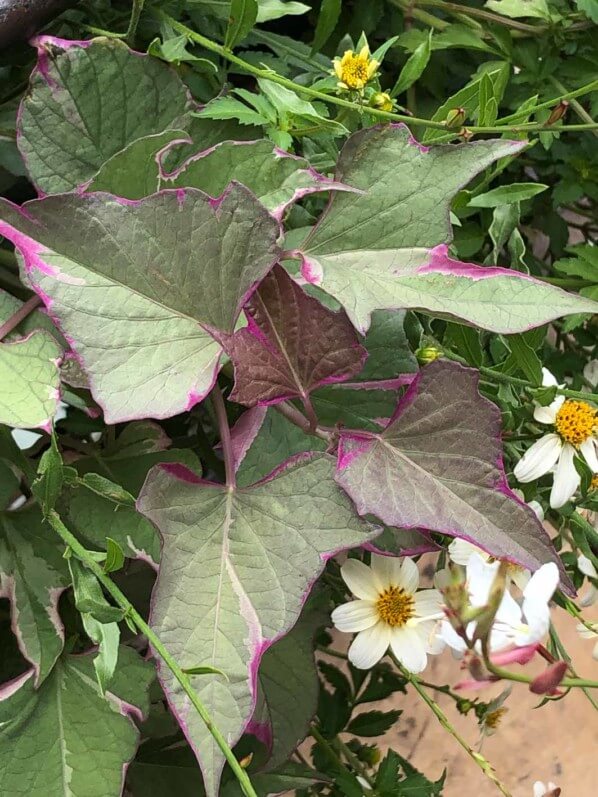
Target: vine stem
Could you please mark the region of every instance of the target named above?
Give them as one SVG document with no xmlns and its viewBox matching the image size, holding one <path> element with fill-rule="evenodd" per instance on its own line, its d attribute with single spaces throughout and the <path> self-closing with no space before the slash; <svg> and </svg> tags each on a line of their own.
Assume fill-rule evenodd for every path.
<svg viewBox="0 0 598 797">
<path fill-rule="evenodd" d="M 505 797 L 513 797 L 506 786 L 498 779 L 490 762 L 480 753 L 476 752 L 451 724 L 448 718 L 440 706 L 426 691 L 418 677 L 402 666 L 391 652 L 391 658 L 404 677 L 413 687 L 421 698 L 432 711 L 440 723 L 467 753 L 490 781 L 494 784 Z"/>
<path fill-rule="evenodd" d="M 161 19 L 168 23 L 172 28 L 208 50 L 217 54 L 259 78 L 270 80 L 291 90 L 341 107 L 362 112 L 366 110 L 368 114 L 386 121 L 402 122 L 412 126 L 418 126 L 445 130 L 446 126 L 441 121 L 437 121 L 393 113 L 369 106 L 365 107 L 359 103 L 324 93 L 310 87 L 299 85 L 292 80 L 284 77 L 270 69 L 259 68 L 239 57 L 222 45 L 194 31 L 158 8 L 153 8 L 153 12 Z M 503 133 L 509 130 L 513 132 L 525 132 L 557 130 L 561 132 L 586 130 L 598 128 L 598 122 L 575 125 L 545 125 L 538 123 L 526 123 L 507 128 L 504 123 L 486 127 L 480 126 L 471 126 L 466 129 L 473 133 Z M 593 83 L 569 94 L 577 96 L 598 87 L 598 80 Z"/>
<path fill-rule="evenodd" d="M 248 774 L 241 766 L 224 737 L 213 722 L 209 713 L 192 687 L 188 676 L 177 663 L 157 636 L 138 613 L 130 602 L 76 538 L 67 528 L 56 511 L 52 510 L 47 514 L 47 521 L 64 542 L 80 560 L 84 562 L 128 617 L 145 636 L 155 652 L 161 657 L 185 692 L 228 762 L 246 797 L 257 797 Z"/>
<path fill-rule="evenodd" d="M 41 299 L 36 295 L 31 297 L 11 316 L 0 326 L 0 341 L 4 338 L 41 304 Z"/>
<path fill-rule="evenodd" d="M 133 0 L 131 14 L 127 31 L 125 35 L 125 38 L 129 45 L 133 46 L 140 17 L 144 7 L 145 0 Z"/>
<path fill-rule="evenodd" d="M 230 429 L 223 397 L 219 385 L 215 383 L 211 396 L 218 422 L 219 429 L 225 465 L 226 481 L 227 487 L 232 490 L 236 487 L 236 480 L 234 459 Z"/>
</svg>

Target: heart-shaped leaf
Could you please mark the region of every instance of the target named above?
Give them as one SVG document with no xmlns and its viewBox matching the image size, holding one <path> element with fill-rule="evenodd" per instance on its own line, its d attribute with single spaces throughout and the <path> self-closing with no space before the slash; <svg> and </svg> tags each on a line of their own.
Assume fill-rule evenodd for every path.
<svg viewBox="0 0 598 797">
<path fill-rule="evenodd" d="M 299 253 L 303 258 L 303 276 L 335 297 L 343 305 L 356 328 L 363 332 L 369 327 L 371 312 L 377 309 L 413 308 L 448 318 L 460 318 L 476 326 L 504 333 L 521 332 L 567 314 L 598 311 L 598 304 L 529 277 L 518 272 L 463 263 L 448 258 L 447 245 L 451 240 L 449 213 L 452 196 L 482 170 L 501 157 L 514 154 L 524 146 L 524 142 L 486 141 L 426 148 L 416 143 L 404 126 L 394 125 L 365 129 L 353 135 L 344 146 L 337 168 L 337 180 L 362 190 L 362 194 L 336 193 Z"/>
<path fill-rule="evenodd" d="M 89 41 L 70 41 L 42 35 L 35 40 L 38 48 L 38 64 L 32 75 L 30 91 L 22 103 L 18 126 L 18 144 L 33 182 L 45 194 L 71 190 L 92 177 L 103 163 L 134 140 L 164 130 L 185 114 L 189 101 L 187 90 L 175 71 L 160 60 L 131 51 L 123 42 L 112 38 L 101 38 Z"/>
<path fill-rule="evenodd" d="M 257 283 L 266 275 L 278 257 L 278 224 L 246 188 L 233 183 L 218 201 L 197 190 L 169 190 L 132 203 L 107 194 L 60 195 L 30 202 L 21 210 L 3 199 L 0 203 L 0 233 L 10 239 L 22 253 L 31 285 L 40 295 L 87 371 L 94 399 L 103 407 L 108 424 L 140 417 L 169 417 L 193 406 L 210 391 L 217 371 L 220 348 L 207 330 L 232 333 L 242 307 Z"/>
<path fill-rule="evenodd" d="M 32 670 L 3 686 L 0 692 L 0 793 L 7 795 L 25 794 L 31 797 L 89 797 L 94 794 L 115 797 L 121 793 L 124 773 L 136 750 L 139 733 L 130 715 L 142 718 L 148 708 L 147 690 L 154 675 L 152 667 L 130 648 L 122 646 L 118 652 L 119 666 L 104 697 L 101 693 L 94 672 L 92 655 L 73 655 L 60 658 L 50 675 L 39 689 L 34 689 Z"/>
<path fill-rule="evenodd" d="M 372 513 L 391 526 L 427 529 L 470 540 L 494 556 L 508 559 L 532 570 L 549 561 L 557 562 L 561 570 L 564 583 L 570 584 L 546 532 L 533 511 L 518 499 L 509 488 L 502 465 L 501 422 L 498 407 L 478 393 L 479 372 L 450 362 L 436 361 L 422 370 L 399 403 L 392 419 L 384 431 L 378 434 L 364 434 L 357 431 L 341 433 L 338 462 L 337 480 L 353 499 L 360 514 Z"/>
<path fill-rule="evenodd" d="M 251 718 L 255 706 L 257 669 L 264 650 L 294 624 L 310 587 L 323 569 L 325 559 L 333 552 L 368 541 L 370 527 L 357 517 L 350 502 L 333 481 L 333 460 L 327 455 L 302 455 L 252 487 L 234 489 L 200 480 L 186 469 L 170 465 L 156 466 L 150 473 L 138 501 L 138 509 L 158 527 L 163 539 L 161 563 L 152 603 L 151 625 L 181 666 L 210 665 L 226 673 L 228 680 L 206 674 L 193 684 L 220 730 L 233 745 Z M 202 767 L 208 797 L 216 796 L 224 758 L 171 672 L 158 663 L 159 676 L 170 702 Z"/>
<path fill-rule="evenodd" d="M 306 399 L 314 389 L 328 383 L 341 382 L 360 372 L 368 352 L 358 343 L 355 331 L 344 312 L 338 313 L 327 309 L 316 299 L 307 295 L 281 266 L 276 266 L 263 281 L 244 308 L 249 320 L 249 326 L 235 333 L 225 345 L 235 367 L 235 386 L 230 399 L 249 406 L 270 404 L 296 397 Z"/>
</svg>

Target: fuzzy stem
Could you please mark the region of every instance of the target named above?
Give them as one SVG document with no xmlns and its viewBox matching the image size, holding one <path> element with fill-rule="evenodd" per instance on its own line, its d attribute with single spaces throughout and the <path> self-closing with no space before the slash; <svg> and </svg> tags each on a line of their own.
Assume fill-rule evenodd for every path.
<svg viewBox="0 0 598 797">
<path fill-rule="evenodd" d="M 126 40 L 130 46 L 134 46 L 135 37 L 139 20 L 145 4 L 145 0 L 133 0 L 132 10 L 127 31 L 125 35 Z"/>
<path fill-rule="evenodd" d="M 225 466 L 226 480 L 226 484 L 229 489 L 234 489 L 236 485 L 235 466 L 232 445 L 230 429 L 223 397 L 220 388 L 216 382 L 212 391 L 211 396 L 218 423 Z"/>
<path fill-rule="evenodd" d="M 168 23 L 172 28 L 210 51 L 215 53 L 259 78 L 270 80 L 291 90 L 341 107 L 363 112 L 363 106 L 359 103 L 324 93 L 310 87 L 300 86 L 295 82 L 278 74 L 271 69 L 259 68 L 237 56 L 222 45 L 194 31 L 158 8 L 153 8 L 154 13 L 161 19 Z M 547 126 L 537 123 L 526 123 L 507 128 L 504 124 L 504 120 L 499 120 L 495 126 L 471 126 L 467 129 L 473 133 L 502 133 L 508 130 L 515 132 L 525 132 L 557 130 L 561 132 L 589 130 L 598 128 L 598 122 L 578 125 L 555 125 Z M 386 121 L 402 122 L 411 125 L 445 130 L 443 122 L 398 114 L 367 106 L 367 113 L 373 116 Z M 583 87 L 570 95 L 578 96 L 598 86 L 598 80 L 588 85 L 592 88 Z"/>
<path fill-rule="evenodd" d="M 40 298 L 36 295 L 29 298 L 21 307 L 0 326 L 0 341 L 9 334 L 15 328 L 31 313 L 41 304 Z"/>
<path fill-rule="evenodd" d="M 47 516 L 48 523 L 79 559 L 84 562 L 120 607 L 126 612 L 128 617 L 146 637 L 155 652 L 161 657 L 183 689 L 219 747 L 236 777 L 246 797 L 258 797 L 247 773 L 241 766 L 224 737 L 213 722 L 207 710 L 191 685 L 189 677 L 180 667 L 157 636 L 138 613 L 128 599 L 106 574 L 101 567 L 62 522 L 59 515 L 53 509 Z"/>
<path fill-rule="evenodd" d="M 393 654 L 390 655 L 397 667 L 405 678 L 414 688 L 422 699 L 432 711 L 440 723 L 467 753 L 486 776 L 499 790 L 506 797 L 512 797 L 506 786 L 498 779 L 494 772 L 493 768 L 487 759 L 479 753 L 475 751 L 451 724 L 443 710 L 436 702 L 425 690 L 419 678 L 402 666 Z"/>
</svg>

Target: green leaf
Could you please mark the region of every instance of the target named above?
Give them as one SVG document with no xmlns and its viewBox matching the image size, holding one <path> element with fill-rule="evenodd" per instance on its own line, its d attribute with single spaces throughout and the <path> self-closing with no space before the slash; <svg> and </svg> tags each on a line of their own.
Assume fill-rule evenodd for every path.
<svg viewBox="0 0 598 797">
<path fill-rule="evenodd" d="M 16 243 L 22 252 L 30 283 L 52 306 L 52 312 L 77 353 L 88 376 L 92 394 L 103 409 L 107 424 L 139 417 L 168 417 L 189 409 L 208 394 L 218 369 L 220 347 L 209 331 L 232 332 L 247 294 L 269 271 L 278 255 L 279 225 L 248 189 L 233 183 L 217 203 L 197 190 L 162 192 L 132 203 L 107 195 L 68 194 L 32 201 L 23 212 L 3 199 L 0 204 L 0 231 Z"/>
<path fill-rule="evenodd" d="M 40 511 L 35 507 L 0 514 L 0 555 L 1 595 L 10 601 L 14 627 L 22 654 L 34 666 L 36 685 L 40 684 L 47 676 L 62 650 L 64 639 L 64 630 L 58 612 L 58 601 L 63 590 L 69 584 L 67 564 L 63 556 L 64 546 L 48 527 L 44 525 Z"/>
<path fill-rule="evenodd" d="M 130 715 L 147 712 L 147 689 L 153 677 L 153 667 L 144 661 L 130 648 L 122 647 L 119 653 L 119 667 L 105 697 L 101 693 L 95 678 L 91 655 L 66 656 L 58 660 L 51 674 L 39 689 L 35 690 L 31 670 L 23 675 L 0 704 L 0 793 L 7 795 L 25 794 L 29 797 L 90 797 L 94 795 L 120 795 L 124 767 L 134 757 L 139 733 Z"/>
<path fill-rule="evenodd" d="M 366 389 L 350 389 L 339 385 L 325 387 L 314 392 L 311 397 L 316 414 L 321 424 L 325 426 L 333 426 L 338 423 L 349 428 L 359 428 L 378 432 L 381 420 L 392 416 L 396 402 L 396 392 L 392 390 Z"/>
<path fill-rule="evenodd" d="M 489 259 L 493 264 L 497 264 L 504 246 L 509 241 L 512 234 L 516 230 L 520 220 L 520 207 L 518 202 L 511 204 L 498 205 L 494 210 L 491 224 L 488 231 L 493 244 L 493 250 Z"/>
<path fill-rule="evenodd" d="M 125 556 L 122 548 L 119 543 L 110 537 L 106 537 L 106 558 L 103 565 L 104 572 L 109 573 L 118 571 L 123 567 Z"/>
<path fill-rule="evenodd" d="M 408 59 L 401 71 L 397 80 L 390 93 L 390 97 L 395 97 L 413 85 L 420 77 L 428 64 L 430 58 L 432 47 L 432 43 L 433 29 L 430 29 L 427 39 L 417 47 Z"/>
<path fill-rule="evenodd" d="M 45 515 L 54 508 L 61 492 L 64 478 L 62 458 L 57 446 L 56 437 L 54 432 L 51 436 L 50 448 L 46 450 L 40 459 L 38 470 L 38 476 L 31 486 L 32 492 L 42 508 Z"/>
<path fill-rule="evenodd" d="M 303 100 L 293 91 L 270 80 L 258 77 L 258 85 L 277 111 L 279 119 L 284 120 L 294 117 L 298 117 L 307 121 L 315 123 L 336 134 L 343 134 L 349 132 L 345 126 L 320 114 L 310 102 Z"/>
<path fill-rule="evenodd" d="M 370 327 L 362 343 L 369 354 L 364 367 L 356 379 L 359 382 L 392 382 L 399 375 L 417 372 L 418 368 L 417 360 L 412 352 L 404 330 L 405 312 L 380 310 L 373 312 Z"/>
<path fill-rule="evenodd" d="M 451 232 L 448 220 L 451 199 L 473 176 L 499 158 L 515 154 L 522 145 L 512 142 L 484 141 L 453 146 L 421 147 L 402 126 L 386 126 L 362 130 L 348 139 L 341 154 L 337 175 L 339 180 L 362 190 L 362 194 L 336 193 L 314 229 L 301 248 L 303 277 L 332 295 L 342 304 L 359 332 L 367 330 L 374 309 L 411 308 L 452 319 L 460 318 L 471 324 L 494 331 L 515 333 L 537 326 L 562 315 L 598 309 L 594 303 L 509 270 L 479 267 L 453 260 L 447 255 Z"/>
<path fill-rule="evenodd" d="M 387 732 L 395 723 L 403 712 L 399 710 L 393 710 L 384 712 L 375 710 L 357 715 L 352 719 L 347 728 L 347 732 L 364 737 L 380 736 Z"/>
<path fill-rule="evenodd" d="M 195 666 L 198 661 L 225 671 L 231 682 L 205 676 L 196 685 L 198 693 L 222 733 L 234 744 L 254 712 L 255 694 L 251 676 L 268 644 L 288 631 L 297 619 L 306 594 L 323 568 L 323 554 L 358 544 L 369 539 L 368 526 L 356 516 L 351 503 L 334 483 L 332 458 L 324 455 L 296 459 L 264 482 L 234 490 L 198 479 L 180 467 L 172 473 L 158 466 L 151 472 L 138 502 L 138 509 L 158 527 L 164 540 L 161 565 L 154 593 L 150 623 L 182 667 Z M 185 721 L 186 735 L 200 760 L 208 797 L 216 796 L 224 759 L 201 719 L 188 711 L 188 701 L 170 672 L 158 664 L 160 681 L 177 716 Z"/>
<path fill-rule="evenodd" d="M 116 39 L 100 38 L 90 42 L 58 44 L 50 37 L 38 37 L 39 68 L 33 73 L 30 89 L 23 103 L 19 123 L 19 146 L 33 182 L 46 194 L 71 190 L 92 177 L 105 161 L 136 139 L 164 130 L 185 113 L 189 101 L 186 88 L 176 73 L 160 60 L 134 53 L 122 42 Z"/>
<path fill-rule="evenodd" d="M 0 457 L 0 511 L 3 511 L 10 503 L 16 494 L 19 487 L 19 479 L 15 472 L 8 462 L 3 461 Z"/>
<path fill-rule="evenodd" d="M 526 17 L 550 20 L 555 14 L 550 11 L 546 0 L 487 0 L 486 5 L 489 9 L 495 11 L 504 16 L 517 19 Z M 561 15 L 556 14 L 556 19 Z"/>
<path fill-rule="evenodd" d="M 256 733 L 260 738 L 267 736 L 271 741 L 268 769 L 273 769 L 283 764 L 306 736 L 317 707 L 319 684 L 314 657 L 313 638 L 318 627 L 329 622 L 327 598 L 322 592 L 311 597 L 296 624 L 290 631 L 267 650 L 262 659 L 258 674 L 258 693 L 256 709 L 247 731 Z"/>
<path fill-rule="evenodd" d="M 216 98 L 207 104 L 198 115 L 201 119 L 207 119 L 222 120 L 233 119 L 244 125 L 255 125 L 259 127 L 265 125 L 269 124 L 270 120 L 262 114 L 257 112 L 235 98 L 228 96 Z"/>
<path fill-rule="evenodd" d="M 122 506 L 134 506 L 135 502 L 135 498 L 130 493 L 114 482 L 96 473 L 86 473 L 80 480 L 80 484 L 99 496 L 107 499 L 113 503 Z"/>
<path fill-rule="evenodd" d="M 63 349 L 47 331 L 37 330 L 25 337 L 7 342 L 0 342 L 0 423 L 19 428 L 48 428 L 58 408 L 59 396 L 59 364 Z M 3 226 L 0 221 L 0 235 Z"/>
<path fill-rule="evenodd" d="M 251 782 L 259 797 L 269 797 L 276 794 L 289 793 L 303 794 L 304 790 L 317 783 L 331 783 L 329 776 L 316 771 L 300 763 L 293 761 L 289 761 L 275 771 L 264 773 L 251 774 Z M 245 797 L 237 780 L 230 777 L 221 790 L 221 797 Z"/>
<path fill-rule="evenodd" d="M 334 31 L 338 22 L 341 13 L 342 5 L 342 0 L 322 0 L 319 12 L 312 45 L 312 52 L 316 53 L 320 51 Z"/>
<path fill-rule="evenodd" d="M 526 341 L 523 335 L 512 335 L 507 338 L 509 347 L 519 367 L 532 384 L 538 387 L 542 385 L 542 363 L 536 353 Z"/>
<path fill-rule="evenodd" d="M 517 500 L 508 487 L 501 461 L 500 414 L 496 406 L 478 393 L 479 372 L 447 361 L 437 360 L 422 370 L 399 404 L 391 421 L 383 432 L 364 439 L 359 432 L 341 432 L 337 476 L 337 481 L 351 496 L 360 514 L 372 513 L 391 526 L 410 528 L 418 527 L 469 539 L 495 557 L 506 558 L 532 570 L 547 562 L 554 561 L 560 567 L 563 583 L 568 586 L 568 578 L 545 530 L 531 510 Z"/>
<path fill-rule="evenodd" d="M 548 187 L 547 185 L 535 183 L 515 183 L 510 185 L 500 186 L 488 192 L 472 197 L 468 203 L 470 207 L 488 208 L 517 203 L 531 198 L 545 191 Z"/>
<path fill-rule="evenodd" d="M 228 25 L 225 36 L 224 46 L 229 49 L 233 48 L 246 37 L 256 23 L 258 12 L 258 0 L 231 0 Z"/>
<path fill-rule="evenodd" d="M 294 0 L 257 0 L 258 4 L 257 22 L 262 23 L 267 22 L 290 15 L 302 15 L 310 11 L 310 6 Z"/>
<path fill-rule="evenodd" d="M 218 675 L 222 677 L 228 681 L 228 677 L 225 672 L 218 668 L 205 665 L 207 666 L 194 666 L 186 668 L 183 670 L 186 674 L 193 675 L 201 675 L 214 674 Z"/>
<path fill-rule="evenodd" d="M 579 10 L 583 12 L 590 19 L 594 22 L 598 24 L 598 0 L 574 0 L 575 4 Z"/>
<path fill-rule="evenodd" d="M 467 360 L 468 364 L 479 367 L 483 364 L 484 358 L 483 352 L 480 340 L 480 335 L 475 329 L 461 325 L 455 324 L 446 325 L 449 338 L 454 345 L 458 353 L 460 354 Z"/>
</svg>

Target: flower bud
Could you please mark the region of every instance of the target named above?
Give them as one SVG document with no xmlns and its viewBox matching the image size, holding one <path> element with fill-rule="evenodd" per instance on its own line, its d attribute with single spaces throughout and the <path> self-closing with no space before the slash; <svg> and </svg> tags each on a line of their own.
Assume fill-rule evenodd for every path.
<svg viewBox="0 0 598 797">
<path fill-rule="evenodd" d="M 558 121 L 563 118 L 569 107 L 569 102 L 563 99 L 552 111 L 550 115 L 544 124 L 545 126 L 549 126 L 554 124 Z"/>
<path fill-rule="evenodd" d="M 253 751 L 246 756 L 242 758 L 239 762 L 240 765 L 243 769 L 247 769 L 250 765 L 252 761 L 253 757 Z"/>
<path fill-rule="evenodd" d="M 466 116 L 466 112 L 463 107 L 459 107 L 450 110 L 447 114 L 446 118 L 444 122 L 445 126 L 449 129 L 457 129 L 463 126 Z"/>
<path fill-rule="evenodd" d="M 423 347 L 416 350 L 415 354 L 419 364 L 424 365 L 428 364 L 441 357 L 442 353 L 438 348 L 431 346 L 426 346 L 428 347 Z"/>
<path fill-rule="evenodd" d="M 387 112 L 391 112 L 393 109 L 393 101 L 389 94 L 385 92 L 378 92 L 373 95 L 370 101 L 371 106 L 375 107 Z"/>
<path fill-rule="evenodd" d="M 538 676 L 532 681 L 529 687 L 530 691 L 535 694 L 554 694 L 556 689 L 563 679 L 568 668 L 567 662 L 563 661 L 558 661 L 549 666 Z"/>
</svg>

